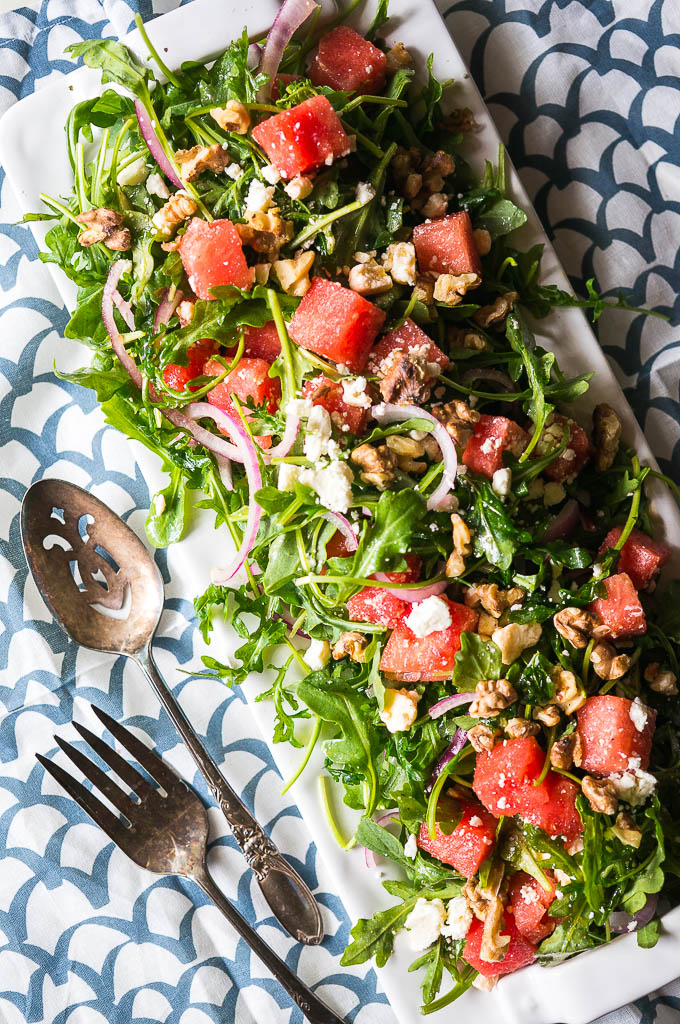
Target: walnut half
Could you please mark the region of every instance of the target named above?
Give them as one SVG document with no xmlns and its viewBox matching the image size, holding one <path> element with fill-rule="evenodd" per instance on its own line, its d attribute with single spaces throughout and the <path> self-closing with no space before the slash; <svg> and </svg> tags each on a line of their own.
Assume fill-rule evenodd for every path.
<svg viewBox="0 0 680 1024">
<path fill-rule="evenodd" d="M 78 237 L 79 244 L 88 247 L 97 243 L 102 243 L 112 251 L 125 251 L 131 247 L 131 236 L 130 231 L 124 224 L 122 213 L 103 207 L 95 209 L 81 212 L 75 220 L 84 227 Z"/>
</svg>

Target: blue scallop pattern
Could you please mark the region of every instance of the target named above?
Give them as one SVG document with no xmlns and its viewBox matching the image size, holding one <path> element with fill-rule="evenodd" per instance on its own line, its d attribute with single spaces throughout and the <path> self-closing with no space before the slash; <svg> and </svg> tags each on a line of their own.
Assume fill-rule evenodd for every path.
<svg viewBox="0 0 680 1024">
<path fill-rule="evenodd" d="M 124 859 L 44 775 L 32 751 L 54 752 L 53 731 L 64 732 L 75 715 L 83 721 L 91 700 L 139 731 L 209 798 L 153 700 L 128 705 L 130 682 L 122 662 L 80 653 L 48 617 L 28 578 L 19 535 L 19 505 L 26 486 L 47 473 L 69 475 L 127 511 L 132 526 L 142 525 L 136 509 L 149 507 L 149 491 L 138 465 L 116 459 L 90 393 L 54 380 L 51 361 L 65 350 L 60 339 L 67 317 L 27 227 L 16 223 L 18 211 L 0 168 L 0 795 L 0 1021 L 56 1024 L 207 1024 L 212 1021 L 301 1023 L 273 982 L 263 977 L 245 946 L 221 926 L 201 894 L 174 880 L 131 871 Z M 641 0 L 629 5 L 600 0 L 440 0 L 440 8 L 499 124 L 506 143 L 576 289 L 593 275 L 608 293 L 624 282 L 637 300 L 671 313 L 676 325 L 616 314 L 601 321 L 598 335 L 666 471 L 680 476 L 680 394 L 678 384 L 678 165 L 680 12 L 670 0 Z M 356 1024 L 390 1024 L 394 1021 L 372 968 L 348 970 L 338 966 L 351 924 L 299 822 L 298 810 L 279 797 L 280 781 L 266 746 L 253 732 L 244 698 L 178 673 L 195 658 L 190 600 L 170 595 L 157 644 L 159 662 L 214 754 L 226 762 L 231 778 L 317 893 L 330 935 L 322 949 L 298 949 L 283 934 L 254 894 L 233 840 L 214 813 L 211 857 L 223 885 L 282 955 Z M 147 20 L 177 5 L 177 0 L 43 0 L 0 15 L 0 111 L 72 65 L 60 55 L 64 37 L 122 36 L 138 9 Z M 669 1024 L 680 1019 L 680 984 L 605 1018 L 608 1024 Z M 167 564 L 160 551 L 158 564 L 168 582 Z"/>
</svg>

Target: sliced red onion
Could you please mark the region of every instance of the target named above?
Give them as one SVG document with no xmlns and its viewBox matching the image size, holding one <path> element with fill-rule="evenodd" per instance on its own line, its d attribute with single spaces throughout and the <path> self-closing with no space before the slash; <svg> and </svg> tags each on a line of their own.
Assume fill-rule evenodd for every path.
<svg viewBox="0 0 680 1024">
<path fill-rule="evenodd" d="M 548 526 L 542 539 L 547 542 L 569 538 L 579 524 L 580 516 L 580 509 L 578 503 L 575 499 L 569 499 L 561 510 L 551 521 Z"/>
<path fill-rule="evenodd" d="M 130 303 L 121 296 L 117 289 L 115 289 L 112 296 L 113 302 L 125 322 L 127 327 L 132 331 L 134 331 L 136 327 L 133 312 Z"/>
<path fill-rule="evenodd" d="M 373 851 L 364 847 L 364 851 L 366 867 L 371 868 L 376 868 L 378 865 Z M 398 808 L 394 808 L 377 819 L 377 824 L 382 826 L 384 822 L 388 821 L 394 814 L 398 812 Z"/>
<path fill-rule="evenodd" d="M 579 505 L 579 516 L 583 529 L 588 532 L 597 532 L 598 530 L 597 524 L 583 507 Z"/>
<path fill-rule="evenodd" d="M 456 449 L 450 436 L 443 425 L 430 413 L 420 407 L 413 405 L 402 405 L 383 403 L 372 407 L 371 413 L 381 426 L 414 418 L 427 419 L 433 426 L 432 435 L 438 443 L 442 453 L 444 468 L 439 485 L 429 498 L 426 505 L 429 510 L 438 508 L 453 487 L 456 478 L 458 463 Z"/>
<path fill-rule="evenodd" d="M 284 0 L 268 33 L 260 66 L 260 72 L 269 76 L 268 81 L 260 90 L 258 94 L 258 100 L 265 101 L 270 97 L 273 83 L 285 50 L 295 32 L 313 11 L 320 6 L 314 0 Z"/>
<path fill-rule="evenodd" d="M 300 421 L 299 417 L 291 413 L 287 413 L 286 422 L 283 435 L 278 445 L 262 454 L 265 462 L 270 463 L 272 459 L 285 457 L 289 453 L 293 446 L 298 435 L 300 425 Z"/>
<path fill-rule="evenodd" d="M 471 368 L 464 372 L 461 377 L 461 383 L 465 384 L 471 381 L 486 380 L 499 385 L 505 390 L 509 392 L 516 392 L 516 387 L 514 383 L 508 375 L 502 371 L 489 367 Z"/>
<path fill-rule="evenodd" d="M 347 518 L 341 514 L 336 512 L 328 511 L 323 514 L 323 518 L 337 527 L 337 530 L 346 538 L 348 554 L 356 551 L 358 544 L 356 532 Z"/>
<path fill-rule="evenodd" d="M 134 105 L 140 132 L 150 153 L 165 176 L 179 189 L 183 189 L 184 185 L 165 153 L 158 138 L 154 124 L 141 100 L 136 99 Z"/>
<path fill-rule="evenodd" d="M 419 603 L 429 597 L 441 595 L 446 589 L 448 585 L 448 580 L 443 580 L 423 587 L 411 589 L 403 587 L 385 588 L 386 592 L 408 603 Z M 383 582 L 390 582 L 389 575 L 381 572 L 376 572 L 374 575 L 376 580 Z"/>
<path fill-rule="evenodd" d="M 174 295 L 172 299 L 169 298 L 169 289 L 165 291 L 157 308 L 154 320 L 154 331 L 157 332 L 161 327 L 168 323 L 175 310 L 183 298 L 183 294 L 180 289 L 175 289 Z"/>
<path fill-rule="evenodd" d="M 467 731 L 462 729 L 457 729 L 450 745 L 442 754 L 436 763 L 424 792 L 429 793 L 440 774 L 449 763 L 463 748 L 467 740 Z"/>
<path fill-rule="evenodd" d="M 648 894 L 647 901 L 643 908 L 633 915 L 623 911 L 612 913 L 609 918 L 609 924 L 612 932 L 619 934 L 637 930 L 637 929 L 646 925 L 653 919 L 656 913 L 658 902 L 658 894 Z M 628 927 L 635 922 L 635 928 Z"/>
<path fill-rule="evenodd" d="M 251 43 L 248 48 L 247 65 L 250 70 L 253 70 L 259 66 L 262 56 L 262 47 L 256 43 Z"/>
<path fill-rule="evenodd" d="M 190 419 L 211 418 L 227 432 L 239 450 L 245 468 L 250 493 L 248 515 L 240 547 L 225 568 L 216 571 L 212 581 L 218 585 L 227 584 L 243 565 L 255 542 L 263 510 L 254 499 L 254 495 L 262 486 L 262 478 L 256 450 L 254 445 L 241 423 L 222 410 L 215 407 L 206 402 L 197 402 L 188 404 L 185 410 L 186 414 Z"/>
<path fill-rule="evenodd" d="M 102 292 L 102 318 L 117 357 L 135 385 L 142 391 L 142 375 L 135 362 L 127 352 L 124 343 L 116 325 L 113 309 L 118 282 L 122 274 L 131 270 L 132 265 L 129 260 L 116 260 L 111 266 Z"/>
<path fill-rule="evenodd" d="M 454 708 L 466 704 L 471 703 L 475 698 L 475 692 L 465 692 L 448 696 L 439 701 L 429 709 L 428 713 L 432 719 L 439 718 Z"/>
<path fill-rule="evenodd" d="M 183 410 L 175 409 L 161 409 L 163 415 L 175 425 L 191 434 L 200 444 L 226 459 L 240 463 L 244 461 L 240 449 L 232 444 L 222 437 L 213 433 L 195 422 L 196 417 L 201 419 L 204 415 L 215 420 L 215 416 L 207 413 L 202 413 L 197 417 L 190 411 L 199 406 L 206 406 L 211 409 L 216 408 L 205 403 L 195 402 L 185 406 Z M 222 411 L 218 409 L 218 414 Z M 221 420 L 218 425 L 222 425 Z"/>
</svg>

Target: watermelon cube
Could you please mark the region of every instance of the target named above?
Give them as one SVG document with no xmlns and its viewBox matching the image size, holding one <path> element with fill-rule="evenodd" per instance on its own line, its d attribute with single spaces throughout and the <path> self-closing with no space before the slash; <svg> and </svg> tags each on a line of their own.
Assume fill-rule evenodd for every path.
<svg viewBox="0 0 680 1024">
<path fill-rule="evenodd" d="M 235 370 L 234 370 L 208 393 L 207 398 L 210 403 L 227 411 L 233 413 L 234 407 L 230 396 L 233 392 L 244 405 L 250 397 L 256 406 L 265 405 L 269 412 L 275 411 L 281 394 L 281 387 L 279 378 L 269 376 L 270 364 L 262 359 L 243 356 Z M 219 376 L 225 371 L 222 364 L 213 359 L 206 364 L 204 372 L 208 375 Z"/>
<path fill-rule="evenodd" d="M 474 432 L 464 451 L 462 461 L 474 472 L 492 479 L 495 472 L 503 467 L 503 452 L 508 451 L 518 458 L 529 441 L 527 433 L 515 422 L 505 417 L 482 414 L 475 427 Z"/>
<path fill-rule="evenodd" d="M 402 619 L 394 629 L 382 653 L 380 669 L 391 678 L 407 682 L 425 681 L 450 678 L 454 667 L 455 657 L 461 645 L 461 632 L 474 631 L 479 615 L 470 608 L 447 599 L 452 622 L 446 629 L 433 632 L 424 637 L 417 637 Z"/>
<path fill-rule="evenodd" d="M 521 934 L 517 928 L 513 915 L 506 911 L 502 935 L 510 936 L 510 942 L 501 961 L 493 962 L 483 960 L 480 955 L 484 927 L 483 922 L 474 917 L 468 932 L 463 953 L 464 959 L 484 977 L 492 978 L 511 973 L 532 963 L 536 957 L 536 946 Z"/>
<path fill-rule="evenodd" d="M 170 363 L 165 366 L 162 372 L 164 383 L 169 387 L 177 391 L 182 391 L 189 387 L 190 391 L 200 390 L 200 385 L 189 386 L 189 381 L 202 375 L 205 363 L 213 353 L 215 348 L 215 342 L 211 339 L 204 339 L 190 346 L 187 351 L 187 365 Z"/>
<path fill-rule="evenodd" d="M 280 339 L 274 322 L 271 321 L 260 327 L 245 326 L 244 355 L 265 360 L 271 364 L 277 359 L 281 351 Z"/>
<path fill-rule="evenodd" d="M 311 399 L 314 405 L 320 405 L 328 411 L 334 424 L 341 433 L 350 433 L 358 436 L 365 432 L 370 412 L 370 406 L 365 408 L 345 402 L 342 384 L 321 375 L 313 379 L 305 382 L 302 391 L 303 397 Z"/>
<path fill-rule="evenodd" d="M 550 885 L 547 891 L 540 883 L 526 872 L 519 871 L 512 876 L 509 887 L 509 909 L 514 916 L 514 921 L 518 932 L 532 944 L 537 945 L 553 932 L 558 922 L 557 918 L 550 917 L 547 911 L 555 899 L 556 887 L 555 880 L 550 872 L 546 872 Z"/>
<path fill-rule="evenodd" d="M 179 253 L 192 291 L 201 299 L 213 299 L 210 289 L 216 286 L 233 285 L 244 290 L 252 288 L 252 272 L 247 264 L 238 233 L 233 223 L 225 218 L 209 222 L 193 217 L 179 243 Z"/>
<path fill-rule="evenodd" d="M 646 588 L 667 562 L 671 554 L 671 548 L 664 543 L 655 541 L 641 530 L 633 529 L 621 550 L 617 569 L 629 576 L 634 587 L 639 590 Z M 616 545 L 624 527 L 618 526 L 609 531 L 599 551 L 598 556 Z"/>
<path fill-rule="evenodd" d="M 567 447 L 561 455 L 546 467 L 543 474 L 552 480 L 559 482 L 572 479 L 580 473 L 589 460 L 592 454 L 592 447 L 586 433 L 575 421 L 557 413 L 553 413 L 547 421 L 546 425 L 548 429 L 548 443 L 539 441 L 536 450 L 537 454 L 545 454 L 547 450 L 562 443 L 565 428 L 569 428 Z"/>
<path fill-rule="evenodd" d="M 439 824 L 447 820 L 456 821 L 460 815 L 460 807 L 456 801 L 444 796 L 440 801 L 437 810 L 437 823 L 435 827 L 435 840 L 430 839 L 427 823 L 422 823 L 417 839 L 418 847 L 443 862 L 450 865 L 461 874 L 468 878 L 475 874 L 494 847 L 497 823 L 493 816 L 476 801 L 464 801 L 462 809 L 462 816 L 453 830 L 447 833 L 440 830 Z"/>
<path fill-rule="evenodd" d="M 382 90 L 386 77 L 386 54 L 347 25 L 340 25 L 321 38 L 317 52 L 309 70 L 309 77 L 315 86 L 328 86 L 334 90 L 374 94 Z"/>
<path fill-rule="evenodd" d="M 371 373 L 379 374 L 384 360 L 396 349 L 400 349 L 408 353 L 416 349 L 425 350 L 428 362 L 439 364 L 443 371 L 449 366 L 449 358 L 429 337 L 415 322 L 407 318 L 401 327 L 389 332 L 383 336 L 373 349 L 370 355 L 368 366 Z"/>
<path fill-rule="evenodd" d="M 482 271 L 480 258 L 475 242 L 470 216 L 465 210 L 436 220 L 428 221 L 416 226 L 413 231 L 413 236 L 419 268 L 422 273 L 449 274 L 457 275 L 465 273 L 473 273 L 481 276 Z"/>
<path fill-rule="evenodd" d="M 623 697 L 608 694 L 590 697 L 577 713 L 578 731 L 583 749 L 581 766 L 585 771 L 604 776 L 638 768 L 644 771 L 648 769 L 656 719 L 655 710 Z"/>
<path fill-rule="evenodd" d="M 600 617 L 604 625 L 608 626 L 609 634 L 612 638 L 635 636 L 646 633 L 646 618 L 636 590 L 628 574 L 623 571 L 604 580 L 607 597 L 597 599 L 589 606 L 590 610 Z"/>
<path fill-rule="evenodd" d="M 347 604 L 350 620 L 358 622 L 369 622 L 382 625 L 393 629 L 411 609 L 411 605 L 397 596 L 389 592 L 387 588 L 366 587 L 350 598 Z M 386 578 L 395 584 L 416 582 L 419 574 L 421 561 L 418 556 L 404 555 L 409 567 L 408 571 L 385 573 Z"/>
<path fill-rule="evenodd" d="M 496 817 L 511 816 L 528 807 L 530 802 L 535 807 L 548 802 L 549 794 L 545 785 L 534 787 L 533 783 L 541 774 L 546 756 L 535 737 L 522 737 L 497 743 L 491 751 L 480 752 L 477 756 L 473 784 L 473 790 L 484 806 Z M 525 792 L 531 785 L 533 792 L 528 799 Z"/>
<path fill-rule="evenodd" d="M 317 277 L 312 280 L 311 287 L 296 310 L 289 326 L 289 335 L 301 346 L 346 367 L 357 374 L 364 368 L 372 345 L 384 322 L 386 313 L 350 289 L 325 278 Z"/>
<path fill-rule="evenodd" d="M 518 797 L 518 812 L 524 820 L 541 828 L 552 838 L 562 838 L 567 841 L 575 839 L 583 833 L 583 825 L 576 806 L 576 798 L 581 790 L 574 782 L 555 772 L 549 771 L 545 779 L 539 786 L 527 785 Z"/>
<path fill-rule="evenodd" d="M 350 141 L 329 100 L 319 94 L 296 106 L 264 120 L 252 130 L 252 137 L 264 150 L 272 163 L 283 178 L 290 179 L 330 164 L 337 158 L 347 155 L 350 151 Z"/>
</svg>

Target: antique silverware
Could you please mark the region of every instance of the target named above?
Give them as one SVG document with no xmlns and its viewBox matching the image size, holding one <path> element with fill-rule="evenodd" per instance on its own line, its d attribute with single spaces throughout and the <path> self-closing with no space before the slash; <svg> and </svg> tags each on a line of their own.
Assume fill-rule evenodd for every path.
<svg viewBox="0 0 680 1024">
<path fill-rule="evenodd" d="M 117 809 L 121 817 L 113 813 L 88 789 L 57 764 L 40 754 L 35 755 L 43 767 L 68 793 L 121 850 L 137 864 L 153 872 L 191 878 L 197 883 L 281 984 L 312 1024 L 343 1024 L 342 1019 L 323 1003 L 257 934 L 222 893 L 209 873 L 206 862 L 206 847 L 209 827 L 205 807 L 197 795 L 152 751 L 106 713 L 92 705 L 92 710 L 113 736 L 162 789 L 157 789 L 124 758 L 88 729 L 76 722 L 73 726 L 99 757 L 132 792 L 125 791 L 103 770 L 76 747 L 55 735 L 57 744 L 96 789 Z"/>
<path fill-rule="evenodd" d="M 62 480 L 46 479 L 32 484 L 23 500 L 21 520 L 22 539 L 28 564 L 41 594 L 52 614 L 69 636 L 79 644 L 95 650 L 133 658 L 144 672 L 219 804 L 272 912 L 287 931 L 302 943 L 317 944 L 324 935 L 319 907 L 308 887 L 283 856 L 233 790 L 203 746 L 154 664 L 151 646 L 164 604 L 162 579 L 154 561 L 133 531 L 104 503 L 80 487 Z"/>
</svg>

